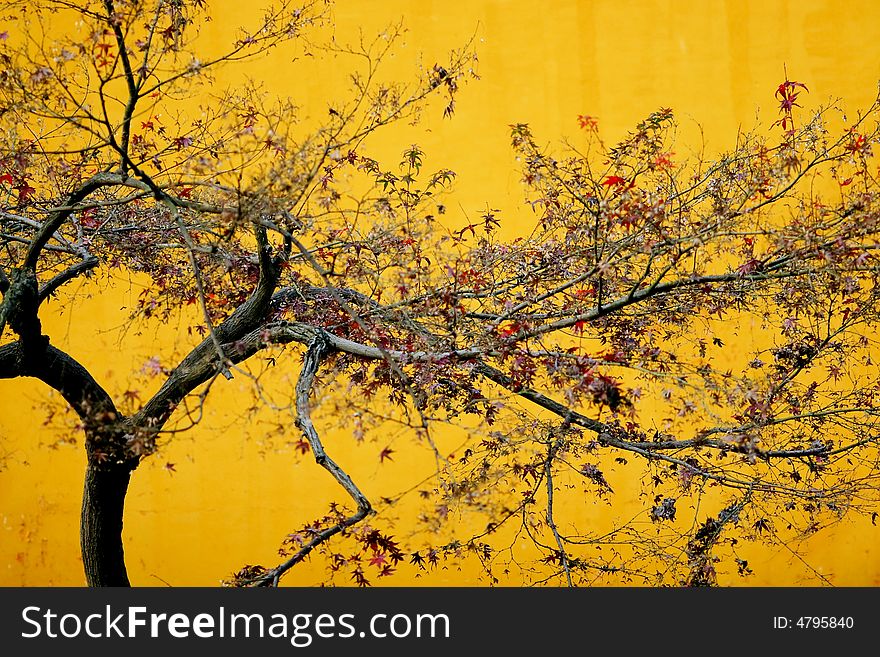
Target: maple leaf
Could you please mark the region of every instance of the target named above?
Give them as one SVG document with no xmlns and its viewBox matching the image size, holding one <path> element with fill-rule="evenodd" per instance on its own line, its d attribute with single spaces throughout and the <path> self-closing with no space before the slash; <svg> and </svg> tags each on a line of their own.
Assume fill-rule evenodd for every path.
<svg viewBox="0 0 880 657">
<path fill-rule="evenodd" d="M 762 518 L 754 523 L 753 527 L 758 534 L 760 534 L 765 531 L 770 531 L 772 528 L 772 522 L 766 518 Z"/>
<path fill-rule="evenodd" d="M 797 319 L 789 317 L 784 320 L 782 324 L 782 328 L 783 332 L 791 332 L 797 328 Z"/>
<path fill-rule="evenodd" d="M 870 155 L 870 144 L 863 135 L 858 134 L 851 130 L 851 138 L 848 144 L 844 146 L 845 150 L 855 155 L 855 154 Z"/>
<path fill-rule="evenodd" d="M 100 219 L 97 216 L 97 212 L 96 208 L 89 208 L 84 210 L 80 218 L 81 223 L 83 227 L 91 229 L 96 229 L 100 227 L 102 223 Z"/>
<path fill-rule="evenodd" d="M 597 484 L 601 491 L 606 491 L 610 493 L 614 493 L 603 474 L 596 464 L 584 463 L 580 469 L 580 473 Z"/>
<path fill-rule="evenodd" d="M 170 474 L 174 474 L 176 471 L 176 467 L 174 463 L 170 462 L 165 462 L 167 463 L 163 466 L 169 473 Z"/>
<path fill-rule="evenodd" d="M 499 210 L 488 210 L 483 216 L 486 231 L 490 232 L 496 227 L 500 227 L 500 221 L 496 218 L 495 214 L 499 212 Z"/>
<path fill-rule="evenodd" d="M 625 363 L 627 359 L 625 352 L 617 350 L 619 351 L 609 351 L 604 354 L 600 356 L 601 360 L 612 363 Z"/>
<path fill-rule="evenodd" d="M 419 552 L 415 552 L 410 555 L 410 563 L 417 566 L 421 570 L 426 570 L 424 563 L 425 563 L 425 559 Z"/>
<path fill-rule="evenodd" d="M 842 371 L 840 367 L 834 365 L 830 365 L 827 369 L 832 378 L 836 381 L 840 379 L 842 375 Z"/>
<path fill-rule="evenodd" d="M 380 451 L 380 463 L 384 462 L 386 459 L 390 461 L 394 460 L 389 456 L 395 451 L 389 447 L 387 447 Z"/>
<path fill-rule="evenodd" d="M 515 334 L 519 332 L 521 328 L 520 324 L 516 322 L 512 322 L 502 327 L 500 326 L 496 329 L 499 335 L 503 337 L 508 337 Z"/>
<path fill-rule="evenodd" d="M 738 274 L 741 276 L 746 276 L 751 274 L 759 270 L 763 264 L 762 262 L 754 258 L 751 258 L 744 263 L 737 267 L 736 272 Z"/>
<path fill-rule="evenodd" d="M 658 499 L 659 504 L 653 507 L 650 513 L 651 520 L 657 522 L 655 521 L 667 520 L 674 521 L 676 513 L 676 500 L 673 498 L 666 498 L 661 501 Z"/>
<path fill-rule="evenodd" d="M 675 154 L 672 152 L 665 152 L 661 153 L 655 157 L 652 163 L 655 167 L 662 169 L 670 169 L 674 168 L 675 164 L 672 158 Z"/>
<path fill-rule="evenodd" d="M 780 102 L 780 111 L 789 112 L 796 104 L 796 100 L 799 94 L 795 89 L 800 88 L 808 92 L 810 92 L 805 84 L 794 81 L 786 80 L 778 86 L 775 95 Z"/>
<path fill-rule="evenodd" d="M 598 129 L 598 118 L 588 115 L 578 115 L 577 120 L 578 124 L 580 128 L 595 131 Z"/>
<path fill-rule="evenodd" d="M 375 552 L 369 562 L 370 565 L 380 567 L 387 565 L 387 560 L 385 554 L 380 552 Z"/>
<path fill-rule="evenodd" d="M 35 188 L 26 183 L 22 183 L 15 188 L 19 191 L 18 200 L 19 204 L 26 203 L 32 195 L 36 192 Z"/>
<path fill-rule="evenodd" d="M 622 177 L 614 175 L 616 176 L 607 176 L 601 185 L 610 187 L 613 186 L 617 186 L 625 184 L 625 179 Z"/>
<path fill-rule="evenodd" d="M 352 571 L 352 579 L 356 582 L 357 586 L 361 587 L 365 587 L 370 586 L 370 582 L 364 575 L 363 570 L 359 567 Z"/>
<path fill-rule="evenodd" d="M 375 552 L 378 551 L 379 545 L 381 538 L 381 533 L 377 530 L 373 529 L 366 534 L 362 539 L 365 544 L 366 545 Z"/>
<path fill-rule="evenodd" d="M 466 232 L 470 231 L 471 235 L 474 236 L 476 235 L 476 230 L 477 224 L 470 224 L 455 232 L 454 234 L 458 236 L 459 240 L 463 240 Z"/>
<path fill-rule="evenodd" d="M 5 183 L 12 184 L 14 181 L 12 175 L 7 173 L 1 176 L 0 177 L 0 183 Z"/>
<path fill-rule="evenodd" d="M 141 368 L 142 373 L 154 376 L 161 374 L 165 372 L 165 368 L 163 368 L 158 357 L 154 356 L 148 359 Z"/>
</svg>

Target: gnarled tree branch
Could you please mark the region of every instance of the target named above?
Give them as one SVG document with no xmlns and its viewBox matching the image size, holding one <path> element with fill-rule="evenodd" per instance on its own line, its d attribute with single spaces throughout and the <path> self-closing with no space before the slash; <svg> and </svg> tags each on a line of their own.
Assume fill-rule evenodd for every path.
<svg viewBox="0 0 880 657">
<path fill-rule="evenodd" d="M 55 276 L 40 288 L 39 293 L 39 300 L 41 303 L 47 299 L 64 284 L 82 274 L 97 266 L 100 260 L 93 256 L 88 256 L 80 262 L 73 265 Z"/>
<path fill-rule="evenodd" d="M 259 577 L 253 584 L 267 586 L 277 586 L 282 575 L 302 560 L 315 548 L 343 530 L 360 522 L 373 512 L 371 504 L 345 471 L 328 456 L 311 419 L 309 400 L 309 393 L 322 358 L 333 350 L 331 342 L 320 332 L 311 343 L 304 357 L 303 366 L 295 388 L 296 394 L 297 423 L 311 447 L 316 463 L 324 467 L 351 497 L 356 505 L 355 513 L 336 524 L 318 533 L 287 560 Z"/>
<path fill-rule="evenodd" d="M 58 392 L 78 415 L 87 427 L 91 426 L 99 416 L 105 420 L 108 414 L 120 417 L 111 397 L 82 364 L 65 352 L 50 344 L 46 346 L 44 358 L 38 359 L 26 358 L 20 341 L 0 346 L 0 379 L 23 377 L 37 378 Z"/>
</svg>

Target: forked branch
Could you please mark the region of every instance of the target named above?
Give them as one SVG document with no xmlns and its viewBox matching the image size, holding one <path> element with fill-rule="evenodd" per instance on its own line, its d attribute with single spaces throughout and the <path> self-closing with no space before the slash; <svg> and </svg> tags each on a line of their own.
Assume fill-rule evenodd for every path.
<svg viewBox="0 0 880 657">
<path fill-rule="evenodd" d="M 302 560 L 315 548 L 337 534 L 361 521 L 373 512 L 371 504 L 346 472 L 335 463 L 327 454 L 311 419 L 309 400 L 309 394 L 322 359 L 334 349 L 323 332 L 319 332 L 309 346 L 304 357 L 303 366 L 295 388 L 297 415 L 297 424 L 303 433 L 310 446 L 316 462 L 327 470 L 351 497 L 357 505 L 355 513 L 336 524 L 315 534 L 313 538 L 283 563 L 265 573 L 252 583 L 259 586 L 277 586 L 282 575 Z"/>
</svg>

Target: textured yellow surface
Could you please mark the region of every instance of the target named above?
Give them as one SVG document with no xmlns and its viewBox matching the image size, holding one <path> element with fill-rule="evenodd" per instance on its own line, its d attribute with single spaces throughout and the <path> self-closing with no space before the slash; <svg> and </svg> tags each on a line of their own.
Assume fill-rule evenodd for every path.
<svg viewBox="0 0 880 657">
<path fill-rule="evenodd" d="M 342 0 L 336 8 L 339 36 L 375 31 L 402 17 L 409 30 L 389 69 L 402 77 L 442 59 L 446 52 L 475 34 L 482 79 L 462 89 L 453 121 L 440 121 L 439 112 L 426 114 L 421 125 L 388 132 L 371 148 L 394 163 L 404 147 L 416 141 L 427 151 L 429 168 L 448 167 L 460 174 L 447 219 L 453 224 L 489 205 L 502 209 L 506 229 L 515 232 L 522 219 L 519 177 L 509 146 L 508 123 L 529 122 L 540 142 L 575 135 L 577 114 L 597 115 L 605 140 L 613 141 L 656 107 L 672 107 L 681 123 L 680 153 L 699 146 L 700 125 L 710 152 L 732 145 L 739 127 L 753 126 L 758 108 L 766 122 L 775 117 L 773 94 L 786 66 L 790 77 L 810 85 L 809 104 L 840 96 L 849 109 L 866 106 L 875 95 L 880 74 L 880 3 L 790 0 L 720 2 L 531 0 Z M 181 435 L 134 474 L 126 512 L 126 546 L 130 575 L 135 585 L 214 585 L 244 563 L 273 563 L 282 536 L 326 509 L 328 500 L 341 498 L 327 475 L 278 439 L 266 440 L 271 424 L 242 419 L 249 403 L 247 381 L 228 381 L 209 404 L 207 418 L 197 430 Z M 36 382 L 0 381 L 0 585 L 82 585 L 77 529 L 84 458 L 82 445 L 56 444 L 57 436 L 44 426 L 46 389 Z M 43 310 L 44 326 L 55 342 L 80 359 L 117 397 L 134 385 L 126 377 L 176 341 L 172 327 L 141 335 L 119 333 L 130 300 L 126 281 L 119 280 L 113 293 L 92 297 L 64 313 L 56 302 Z M 724 584 L 767 585 L 817 584 L 812 568 L 837 585 L 880 585 L 879 529 L 862 520 L 846 521 L 798 546 L 808 565 L 785 549 L 750 561 L 756 574 L 748 579 L 722 578 Z M 347 434 L 328 432 L 325 445 L 371 496 L 408 489 L 432 466 L 429 452 L 395 445 L 395 461 L 379 464 L 375 442 L 356 446 Z M 291 56 L 278 53 L 250 70 L 270 88 L 297 95 L 304 107 L 323 113 L 334 90 L 334 75 L 292 74 L 286 69 Z M 444 571 L 417 581 L 408 567 L 388 584 L 482 585 L 474 569 Z M 226 26 L 247 20 L 240 2 L 215 1 L 214 23 L 203 31 L 205 39 L 220 38 Z M 321 580 L 322 566 L 314 560 L 290 576 L 289 583 L 311 584 Z M 608 507 L 593 504 L 590 513 L 608 514 Z M 405 526 L 392 531 L 405 537 Z"/>
</svg>

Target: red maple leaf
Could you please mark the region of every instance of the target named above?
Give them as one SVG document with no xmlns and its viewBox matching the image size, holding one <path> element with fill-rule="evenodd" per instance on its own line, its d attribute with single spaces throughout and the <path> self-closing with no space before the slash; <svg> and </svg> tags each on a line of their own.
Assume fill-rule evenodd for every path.
<svg viewBox="0 0 880 657">
<path fill-rule="evenodd" d="M 390 461 L 393 460 L 390 455 L 395 451 L 389 447 L 385 447 L 380 453 L 380 463 L 385 461 L 386 459 Z"/>
<path fill-rule="evenodd" d="M 175 145 L 178 150 L 191 146 L 193 142 L 193 138 L 184 136 L 182 137 L 178 137 L 173 140 L 174 147 Z"/>
<path fill-rule="evenodd" d="M 625 184 L 625 179 L 619 176 L 607 176 L 605 180 L 600 184 L 606 186 L 614 186 L 621 185 Z"/>
<path fill-rule="evenodd" d="M 806 91 L 809 91 L 805 84 L 794 81 L 786 80 L 777 87 L 775 95 L 780 102 L 780 111 L 790 112 L 793 107 L 798 106 L 796 100 L 799 94 L 795 89 L 800 88 Z"/>
<path fill-rule="evenodd" d="M 100 226 L 102 222 L 97 216 L 97 212 L 96 208 L 87 208 L 81 215 L 80 220 L 83 227 L 90 229 L 96 229 Z"/>
<path fill-rule="evenodd" d="M 761 268 L 762 262 L 754 258 L 751 258 L 744 263 L 737 267 L 736 272 L 738 274 L 741 276 L 749 275 L 757 271 Z"/>
<path fill-rule="evenodd" d="M 507 325 L 502 327 L 500 325 L 497 329 L 498 334 L 503 337 L 508 337 L 515 334 L 519 332 L 521 328 L 520 324 L 516 322 L 512 322 Z"/>
<path fill-rule="evenodd" d="M 22 183 L 16 187 L 19 193 L 18 200 L 19 204 L 22 204 L 28 201 L 28 200 L 36 191 L 36 189 L 26 183 Z"/>
<path fill-rule="evenodd" d="M 577 120 L 580 128 L 594 131 L 598 129 L 598 118 L 588 115 L 578 115 Z"/>
</svg>

